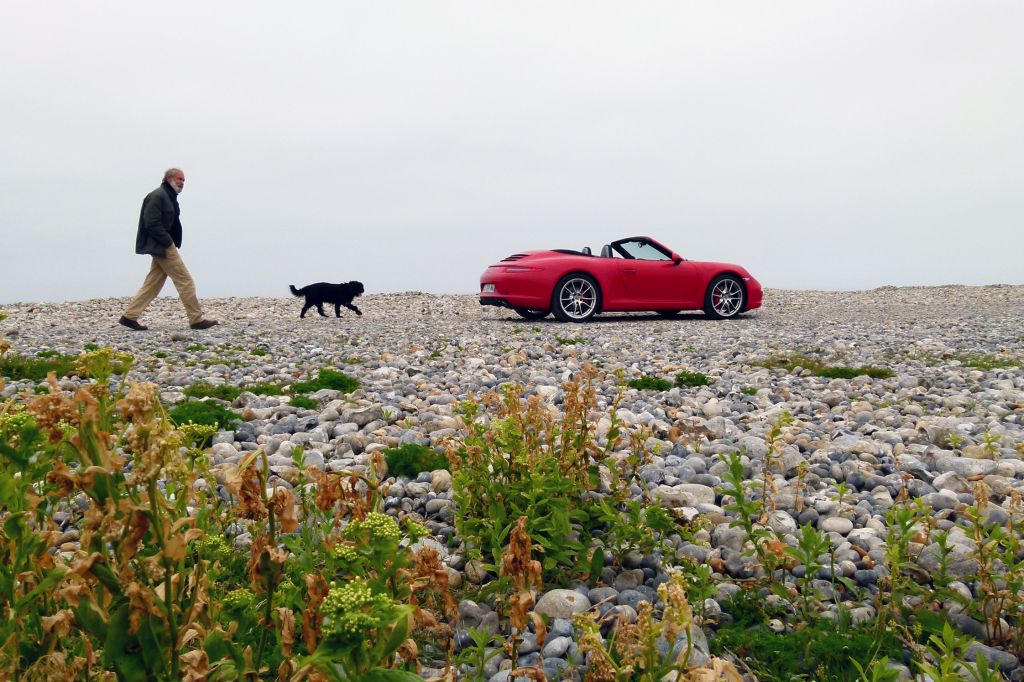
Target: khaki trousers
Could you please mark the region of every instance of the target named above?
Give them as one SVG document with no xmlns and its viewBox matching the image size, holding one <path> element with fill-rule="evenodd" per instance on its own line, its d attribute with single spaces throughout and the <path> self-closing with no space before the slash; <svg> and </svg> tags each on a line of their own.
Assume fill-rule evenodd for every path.
<svg viewBox="0 0 1024 682">
<path fill-rule="evenodd" d="M 124 317 L 136 321 L 151 302 L 158 296 L 168 277 L 170 277 L 187 312 L 189 325 L 203 320 L 202 310 L 197 297 L 195 284 L 176 247 L 172 245 L 166 249 L 164 257 L 153 257 L 151 267 L 140 289 L 124 312 Z"/>
</svg>

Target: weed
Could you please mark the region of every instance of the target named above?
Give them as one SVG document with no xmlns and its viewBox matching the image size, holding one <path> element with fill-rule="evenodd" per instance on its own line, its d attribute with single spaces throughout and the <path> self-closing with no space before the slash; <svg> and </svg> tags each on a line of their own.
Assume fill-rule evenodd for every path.
<svg viewBox="0 0 1024 682">
<path fill-rule="evenodd" d="M 295 395 L 290 398 L 289 403 L 294 407 L 302 409 L 315 410 L 319 409 L 319 401 L 304 395 Z"/>
<path fill-rule="evenodd" d="M 580 649 L 587 655 L 588 665 L 587 679 L 608 682 L 655 682 L 672 679 L 682 682 L 692 680 L 741 680 L 739 673 L 730 663 L 717 658 L 706 662 L 700 671 L 690 663 L 694 652 L 695 630 L 699 629 L 687 597 L 687 584 L 681 573 L 673 570 L 668 581 L 658 587 L 658 596 L 664 607 L 660 621 L 656 619 L 651 602 L 645 601 L 640 604 L 635 622 L 631 623 L 620 622 L 616 624 L 607 640 L 603 641 L 600 634 L 600 623 L 589 613 L 578 614 L 573 621 L 579 633 Z"/>
<path fill-rule="evenodd" d="M 433 471 L 440 469 L 448 470 L 448 461 L 446 457 L 427 446 L 411 443 L 406 443 L 396 448 L 388 448 L 384 450 L 389 475 L 400 477 L 415 478 L 419 473 Z"/>
<path fill-rule="evenodd" d="M 758 680 L 765 682 L 790 682 L 794 680 L 841 680 L 852 681 L 858 679 L 856 670 L 851 661 L 870 661 L 874 656 L 874 639 L 869 629 L 845 627 L 826 620 L 813 620 L 804 623 L 800 629 L 777 633 L 762 625 L 746 627 L 734 623 L 722 625 L 710 643 L 714 652 L 733 652 L 745 661 Z M 891 638 L 885 652 L 897 661 L 903 656 L 897 640 Z"/>
<path fill-rule="evenodd" d="M 345 393 L 350 393 L 359 387 L 359 381 L 339 371 L 325 368 L 319 371 L 316 379 L 292 384 L 291 389 L 292 393 L 311 393 L 323 389 L 335 390 Z"/>
<path fill-rule="evenodd" d="M 864 375 L 874 378 L 890 378 L 895 374 L 887 368 L 866 365 L 858 367 L 853 367 L 837 365 L 827 365 L 820 360 L 806 355 L 793 354 L 787 355 L 774 356 L 760 363 L 764 368 L 783 369 L 791 373 L 798 368 L 809 371 L 814 375 L 827 378 L 836 378 L 851 379 L 857 376 Z"/>
<path fill-rule="evenodd" d="M 740 388 L 741 394 L 748 396 L 753 396 L 757 394 L 758 389 L 753 386 L 744 386 Z"/>
<path fill-rule="evenodd" d="M 588 339 L 580 337 L 565 337 L 556 335 L 555 339 L 558 344 L 563 346 L 570 345 L 575 345 L 586 344 L 588 341 Z"/>
<path fill-rule="evenodd" d="M 180 404 L 168 413 L 174 423 L 179 425 L 190 423 L 214 426 L 222 430 L 230 430 L 238 420 L 238 416 L 233 412 L 217 402 L 213 401 L 188 400 Z"/>
<path fill-rule="evenodd" d="M 44 381 L 52 371 L 59 378 L 78 374 L 77 357 L 61 355 L 36 358 L 30 358 L 15 354 L 9 353 L 0 356 L 0 377 L 4 377 L 13 381 L 26 380 L 36 382 Z"/>
<path fill-rule="evenodd" d="M 97 344 L 92 342 L 88 342 L 83 345 L 83 351 L 90 352 L 98 350 L 101 347 Z"/>
<path fill-rule="evenodd" d="M 62 355 L 60 352 L 53 349 L 44 349 L 36 353 L 36 357 L 46 359 L 53 358 L 57 358 Z"/>
<path fill-rule="evenodd" d="M 644 375 L 639 378 L 629 380 L 625 383 L 628 387 L 640 390 L 666 391 L 672 388 L 672 384 L 668 381 L 661 378 L 648 375 Z"/>
<path fill-rule="evenodd" d="M 190 352 L 203 351 L 207 348 L 202 344 L 193 343 L 185 346 L 184 350 Z"/>
<path fill-rule="evenodd" d="M 851 379 L 857 376 L 866 375 L 872 378 L 890 378 L 895 374 L 887 368 L 869 366 L 853 367 L 843 366 L 822 367 L 817 373 L 818 376 L 826 378 L 832 378 Z"/>
<path fill-rule="evenodd" d="M 152 353 L 153 357 L 161 359 L 165 358 L 169 355 L 166 352 L 162 351 L 156 351 Z"/>
<path fill-rule="evenodd" d="M 283 388 L 280 384 L 264 383 L 257 383 L 244 387 L 244 391 L 250 392 L 256 395 L 270 396 L 283 395 Z"/>
<path fill-rule="evenodd" d="M 260 356 L 260 357 L 269 355 L 269 349 L 259 346 L 257 346 L 249 351 L 251 355 Z"/>
<path fill-rule="evenodd" d="M 956 357 L 964 366 L 979 369 L 986 371 L 1014 367 L 1024 367 L 1024 362 L 1019 358 L 1011 356 L 1000 356 L 992 354 L 961 354 Z"/>
<path fill-rule="evenodd" d="M 198 398 L 211 397 L 230 402 L 239 396 L 243 389 L 228 384 L 212 385 L 207 382 L 200 381 L 192 384 L 183 390 L 183 394 L 189 397 Z"/>
<path fill-rule="evenodd" d="M 710 380 L 705 374 L 697 372 L 688 372 L 684 371 L 676 374 L 675 379 L 676 386 L 683 387 L 692 387 L 708 385 Z"/>
</svg>

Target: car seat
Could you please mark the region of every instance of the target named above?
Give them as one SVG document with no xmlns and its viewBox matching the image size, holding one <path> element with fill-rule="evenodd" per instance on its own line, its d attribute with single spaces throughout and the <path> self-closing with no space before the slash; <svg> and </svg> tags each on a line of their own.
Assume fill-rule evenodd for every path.
<svg viewBox="0 0 1024 682">
<path fill-rule="evenodd" d="M 592 251 L 591 251 L 590 247 L 586 246 L 582 248 L 581 253 L 585 255 L 592 255 Z"/>
<path fill-rule="evenodd" d="M 604 245 L 601 250 L 600 256 L 605 258 L 609 258 L 613 257 L 612 252 L 610 245 Z"/>
</svg>

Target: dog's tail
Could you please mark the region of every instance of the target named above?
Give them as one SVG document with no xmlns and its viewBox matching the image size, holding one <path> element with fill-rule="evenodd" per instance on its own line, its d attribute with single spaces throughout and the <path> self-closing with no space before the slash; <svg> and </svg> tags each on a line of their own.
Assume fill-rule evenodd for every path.
<svg viewBox="0 0 1024 682">
<path fill-rule="evenodd" d="M 295 296 L 303 296 L 306 286 L 301 289 L 296 289 L 293 284 L 289 286 L 291 293 Z"/>
</svg>

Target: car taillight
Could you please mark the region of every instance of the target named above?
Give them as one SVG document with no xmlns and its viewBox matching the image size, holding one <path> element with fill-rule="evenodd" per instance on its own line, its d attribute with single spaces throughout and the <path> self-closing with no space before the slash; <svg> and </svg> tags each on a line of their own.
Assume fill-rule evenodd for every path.
<svg viewBox="0 0 1024 682">
<path fill-rule="evenodd" d="M 482 288 L 482 293 L 496 293 L 496 288 L 494 284 L 484 284 Z"/>
<path fill-rule="evenodd" d="M 537 272 L 542 270 L 541 268 L 521 266 L 509 266 L 505 267 L 505 273 L 514 273 L 533 272 Z"/>
</svg>

